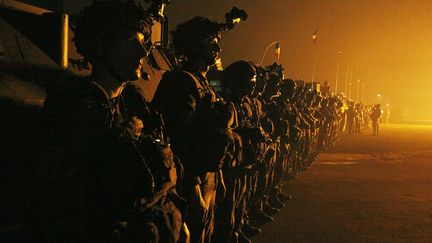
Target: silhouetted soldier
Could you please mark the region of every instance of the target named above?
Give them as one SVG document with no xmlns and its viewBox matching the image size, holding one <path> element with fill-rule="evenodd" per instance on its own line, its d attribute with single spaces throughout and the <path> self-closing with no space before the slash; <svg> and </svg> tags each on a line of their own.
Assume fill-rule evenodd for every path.
<svg viewBox="0 0 432 243">
<path fill-rule="evenodd" d="M 379 134 L 379 125 L 381 116 L 383 112 L 380 104 L 375 104 L 377 105 L 374 105 L 371 111 L 370 116 L 371 121 L 372 125 L 373 135 L 376 136 Z"/>
<path fill-rule="evenodd" d="M 254 199 L 256 188 L 256 168 L 262 161 L 262 155 L 263 151 L 259 152 L 258 144 L 264 141 L 256 115 L 254 117 L 253 105 L 249 97 L 254 90 L 256 78 L 256 72 L 255 68 L 251 63 L 244 61 L 237 61 L 226 68 L 223 75 L 222 82 L 223 93 L 226 100 L 232 103 L 236 110 L 238 121 L 238 125 L 234 131 L 239 134 L 241 138 L 243 150 L 243 160 L 239 163 L 235 169 L 238 173 L 230 173 L 231 186 L 237 185 L 237 189 L 235 190 L 233 195 L 236 207 L 235 213 L 232 217 L 234 224 L 234 229 L 238 236 L 240 242 L 249 242 L 248 236 L 252 236 L 260 232 L 260 230 L 248 224 L 246 213 Z M 225 221 L 231 220 L 226 217 Z"/>
<path fill-rule="evenodd" d="M 281 119 L 280 107 L 277 102 L 277 98 L 279 94 L 281 77 L 277 74 L 273 72 L 269 74 L 269 78 L 266 86 L 262 96 L 265 103 L 263 110 L 272 122 L 274 127 L 274 130 L 271 135 L 272 140 L 274 144 L 272 145 L 276 155 L 274 164 L 273 175 L 268 179 L 270 179 L 268 188 L 269 192 L 269 198 L 268 202 L 271 207 L 279 209 L 286 205 L 279 199 L 280 190 L 280 186 L 282 175 L 280 170 L 283 166 L 283 161 L 284 159 L 281 153 L 281 138 L 287 130 L 288 127 L 283 124 L 286 122 Z"/>
<path fill-rule="evenodd" d="M 220 49 L 218 43 L 221 37 L 221 29 L 218 23 L 202 17 L 196 17 L 179 25 L 173 33 L 173 45 L 175 52 L 182 60 L 180 71 L 173 71 L 165 73 L 158 87 L 152 102 L 161 113 L 165 121 L 167 132 L 171 139 L 171 144 L 174 151 L 184 163 L 185 177 L 182 184 L 182 195 L 189 201 L 190 207 L 187 222 L 191 235 L 191 242 L 209 242 L 213 233 L 214 211 L 217 185 L 219 180 L 223 176 L 219 173 L 228 138 L 220 129 L 213 126 L 214 125 L 219 99 L 205 76 L 209 68 L 215 64 L 219 57 Z"/>
<path fill-rule="evenodd" d="M 38 174 L 40 182 L 40 192 L 38 206 L 40 217 L 38 233 L 42 238 L 41 242 L 111 242 L 115 240 L 128 241 L 157 242 L 159 238 L 157 228 L 150 218 L 146 218 L 141 202 L 153 196 L 156 191 L 154 178 L 143 157 L 136 148 L 137 127 L 132 126 L 121 103 L 121 93 L 126 81 L 135 80 L 140 76 L 140 60 L 147 55 L 151 47 L 149 25 L 145 18 L 145 12 L 141 7 L 130 2 L 110 1 L 96 1 L 80 12 L 74 29 L 75 35 L 74 41 L 78 50 L 92 66 L 92 75 L 84 80 L 71 82 L 48 93 L 44 106 L 44 144 L 43 155 L 38 165 Z"/>
<path fill-rule="evenodd" d="M 357 134 L 361 134 L 362 120 L 362 110 L 361 105 L 360 103 L 356 103 L 355 106 L 354 110 L 355 110 L 354 127 L 354 133 Z"/>
<path fill-rule="evenodd" d="M 265 109 L 267 105 L 267 101 L 262 96 L 267 84 L 268 78 L 268 71 L 263 67 L 257 66 L 257 76 L 256 87 L 252 96 L 250 97 L 252 110 L 254 121 L 260 129 L 263 139 L 257 140 L 256 143 L 259 152 L 256 156 L 260 156 L 260 163 L 255 166 L 256 187 L 249 211 L 249 215 L 252 220 L 261 221 L 260 223 L 271 222 L 272 216 L 278 213 L 279 209 L 271 207 L 269 204 L 271 181 L 273 180 L 274 175 L 277 145 L 272 138 L 272 134 L 274 133 L 274 124 L 270 117 L 268 117 Z"/>
<path fill-rule="evenodd" d="M 153 194 L 149 197 L 141 199 L 137 204 L 141 209 L 142 213 L 153 219 L 153 223 L 157 226 L 159 234 L 160 242 L 175 242 L 179 237 L 182 224 L 182 214 L 184 214 L 187 206 L 185 201 L 177 195 L 176 187 L 179 176 L 181 181 L 182 170 L 183 166 L 171 150 L 169 139 L 166 135 L 163 129 L 163 120 L 160 114 L 145 100 L 142 89 L 130 82 L 123 90 L 122 95 L 122 101 L 127 111 L 127 119 L 130 132 L 135 135 L 134 140 L 134 144 L 138 153 L 144 157 L 144 162 L 149 170 L 148 172 L 154 181 Z M 188 237 L 186 231 L 186 225 L 183 231 L 184 237 Z"/>
<path fill-rule="evenodd" d="M 355 126 L 354 122 L 355 122 L 356 111 L 355 110 L 355 106 L 354 102 L 351 101 L 350 100 L 348 109 L 346 111 L 346 120 L 347 118 L 346 125 L 346 130 L 348 134 L 353 134 L 354 132 Z"/>
<path fill-rule="evenodd" d="M 288 136 L 282 137 L 282 142 L 287 145 L 284 146 L 289 146 L 288 156 L 287 160 L 287 164 L 285 168 L 284 175 L 286 179 L 290 178 L 294 172 L 294 159 L 296 159 L 294 154 L 296 149 L 299 141 L 302 136 L 302 131 L 299 127 L 300 121 L 299 112 L 296 105 L 294 97 L 295 95 L 296 85 L 293 80 L 289 79 L 284 79 L 281 84 L 280 93 L 281 105 L 283 105 L 283 118 L 288 122 L 289 128 Z M 290 197 L 282 195 L 281 198 L 286 200 Z"/>
</svg>

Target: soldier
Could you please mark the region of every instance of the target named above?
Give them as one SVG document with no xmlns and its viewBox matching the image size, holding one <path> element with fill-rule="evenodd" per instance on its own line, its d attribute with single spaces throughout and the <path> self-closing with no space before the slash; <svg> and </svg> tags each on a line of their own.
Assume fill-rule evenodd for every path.
<svg viewBox="0 0 432 243">
<path fill-rule="evenodd" d="M 287 152 L 288 153 L 287 164 L 285 168 L 285 179 L 289 179 L 293 175 L 294 171 L 293 165 L 295 157 L 295 151 L 298 147 L 298 143 L 302 135 L 302 131 L 299 127 L 300 122 L 299 111 L 298 111 L 294 101 L 294 97 L 296 88 L 296 85 L 293 80 L 289 79 L 284 79 L 281 84 L 280 95 L 281 104 L 283 107 L 284 113 L 284 120 L 288 121 L 289 129 L 288 127 L 289 133 L 288 131 L 289 136 L 284 136 L 282 139 L 283 143 L 289 148 Z M 279 195 L 283 202 L 289 198 L 289 196 Z"/>
<path fill-rule="evenodd" d="M 380 119 L 382 115 L 383 111 L 382 112 L 381 105 L 379 104 L 375 104 L 377 105 L 374 105 L 371 111 L 370 116 L 371 121 L 372 125 L 373 132 L 373 136 L 377 136 L 379 133 L 379 125 Z"/>
<path fill-rule="evenodd" d="M 354 127 L 354 133 L 357 134 L 361 134 L 362 118 L 362 108 L 360 103 L 355 103 L 355 110 Z"/>
<path fill-rule="evenodd" d="M 278 68 L 277 72 L 271 72 L 265 89 L 262 95 L 263 99 L 265 102 L 264 110 L 274 125 L 274 130 L 272 134 L 272 139 L 274 143 L 274 147 L 276 156 L 274 165 L 273 174 L 269 183 L 269 205 L 273 208 L 280 209 L 286 205 L 282 202 L 282 198 L 287 198 L 287 196 L 282 194 L 281 190 L 283 175 L 283 169 L 285 162 L 287 153 L 286 144 L 281 145 L 281 138 L 287 136 L 288 128 L 287 120 L 283 120 L 280 105 L 278 102 L 280 93 L 280 84 L 282 76 L 283 76 L 282 71 L 277 64 L 273 64 L 270 68 Z"/>
<path fill-rule="evenodd" d="M 230 176 L 231 186 L 238 186 L 233 194 L 236 207 L 235 210 L 235 215 L 232 215 L 234 223 L 234 229 L 240 242 L 249 242 L 248 237 L 261 233 L 259 229 L 249 225 L 247 217 L 247 212 L 254 199 L 256 188 L 256 170 L 253 168 L 258 165 L 262 160 L 258 152 L 257 141 L 262 139 L 262 135 L 260 132 L 260 126 L 254 121 L 251 100 L 247 97 L 251 95 L 255 87 L 256 75 L 255 67 L 251 63 L 244 61 L 237 61 L 227 67 L 224 71 L 222 82 L 222 88 L 225 99 L 232 103 L 235 108 L 237 114 L 238 122 L 235 132 L 239 134 L 241 138 L 243 149 L 243 160 L 233 169 L 238 173 L 229 173 Z M 226 221 L 230 219 L 223 219 Z"/>
<path fill-rule="evenodd" d="M 274 124 L 270 118 L 268 117 L 264 109 L 268 103 L 263 99 L 262 94 L 265 90 L 268 79 L 267 74 L 267 70 L 263 67 L 257 67 L 257 84 L 253 94 L 250 98 L 254 121 L 258 128 L 259 126 L 265 142 L 257 140 L 257 146 L 259 153 L 257 153 L 257 157 L 261 156 L 261 162 L 256 166 L 257 182 L 257 187 L 252 205 L 250 209 L 250 218 L 260 221 L 266 222 L 266 221 L 270 222 L 272 218 L 271 216 L 278 213 L 279 209 L 271 207 L 268 203 L 268 200 L 270 196 L 270 191 L 268 190 L 274 174 L 276 156 L 276 143 L 272 140 L 272 135 L 274 131 Z"/>
<path fill-rule="evenodd" d="M 229 109 L 225 109 L 226 113 L 226 119 L 222 119 L 222 121 L 227 121 L 219 125 L 227 132 L 229 140 L 229 144 L 225 153 L 223 164 L 223 172 L 226 189 L 225 193 L 220 186 L 217 194 L 215 216 L 215 224 L 212 242 L 237 242 L 241 237 L 236 230 L 240 222 L 237 222 L 242 219 L 236 218 L 236 211 L 240 204 L 239 200 L 245 193 L 246 189 L 244 181 L 238 179 L 243 173 L 241 165 L 243 161 L 243 147 L 241 138 L 234 130 L 237 126 L 237 113 L 231 102 L 227 102 L 226 105 Z"/>
<path fill-rule="evenodd" d="M 346 112 L 347 116 L 346 130 L 348 134 L 352 134 L 354 133 L 355 125 L 354 123 L 356 114 L 355 107 L 355 103 L 352 101 L 349 102 L 349 107 Z"/>
<path fill-rule="evenodd" d="M 75 35 L 74 41 L 78 50 L 92 66 L 92 75 L 85 79 L 69 83 L 49 91 L 44 104 L 44 119 L 43 123 L 44 141 L 41 158 L 38 164 L 39 189 L 37 234 L 41 237 L 41 242 L 111 242 L 115 241 L 128 242 L 159 242 L 158 229 L 143 209 L 141 202 L 153 197 L 156 191 L 155 180 L 145 160 L 136 146 L 137 131 L 139 120 L 129 123 L 127 113 L 121 103 L 121 95 L 124 85 L 127 81 L 139 79 L 141 61 L 148 53 L 151 46 L 149 25 L 145 18 L 145 11 L 139 6 L 131 2 L 111 1 L 96 1 L 80 12 L 74 29 Z"/>
<path fill-rule="evenodd" d="M 215 65 L 219 58 L 220 49 L 218 43 L 221 38 L 221 29 L 218 23 L 203 17 L 196 17 L 179 25 L 172 34 L 173 38 L 172 42 L 174 50 L 181 60 L 181 67 L 179 71 L 172 71 L 165 73 L 157 89 L 152 102 L 161 113 L 165 121 L 166 130 L 171 139 L 171 144 L 174 152 L 180 157 L 184 165 L 185 177 L 181 186 L 181 192 L 188 202 L 190 209 L 186 219 L 191 235 L 191 242 L 210 242 L 214 225 L 214 209 L 218 182 L 223 178 L 220 170 L 228 139 L 221 129 L 214 126 L 216 117 L 223 117 L 217 115 L 220 100 L 206 78 L 206 73 L 211 66 Z"/>
<path fill-rule="evenodd" d="M 188 237 L 186 224 L 183 225 L 183 231 L 180 232 L 182 224 L 182 216 L 185 212 L 186 206 L 186 202 L 182 198 L 178 196 L 176 191 L 177 177 L 181 180 L 182 170 L 182 165 L 178 159 L 174 155 L 170 147 L 169 139 L 165 134 L 163 128 L 163 120 L 159 113 L 145 100 L 142 89 L 130 82 L 123 90 L 122 95 L 122 100 L 127 111 L 128 131 L 134 135 L 134 144 L 137 150 L 145 159 L 145 163 L 149 170 L 149 174 L 153 177 L 154 182 L 153 193 L 151 197 L 143 198 L 137 203 L 142 213 L 154 219 L 154 222 L 158 229 L 160 242 L 175 242 L 179 239 L 180 233 L 184 233 L 183 237 Z"/>
</svg>

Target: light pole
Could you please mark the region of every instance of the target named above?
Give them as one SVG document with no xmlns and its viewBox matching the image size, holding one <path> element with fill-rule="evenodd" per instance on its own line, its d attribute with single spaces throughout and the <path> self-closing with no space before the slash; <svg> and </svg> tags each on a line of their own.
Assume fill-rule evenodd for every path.
<svg viewBox="0 0 432 243">
<path fill-rule="evenodd" d="M 362 86 L 361 101 L 361 103 L 364 103 L 364 90 L 365 84 L 363 81 Z"/>
<path fill-rule="evenodd" d="M 313 65 L 312 80 L 311 79 L 312 87 L 312 91 L 313 89 L 314 81 L 315 77 L 315 73 L 316 59 L 316 46 L 314 43 L 313 56 Z"/>
<path fill-rule="evenodd" d="M 316 58 L 316 52 L 317 36 L 317 23 L 316 25 L 316 29 L 312 36 L 313 44 L 314 45 L 313 52 L 313 66 L 312 75 L 311 86 L 311 90 L 315 89 L 314 88 L 315 74 Z"/>
<path fill-rule="evenodd" d="M 349 100 L 351 100 L 351 93 L 352 87 L 352 83 L 350 80 L 349 84 L 348 97 Z"/>
<path fill-rule="evenodd" d="M 346 75 L 345 84 L 345 90 L 344 92 L 347 96 L 348 92 L 348 81 L 349 77 L 350 63 L 348 62 Z"/>
<path fill-rule="evenodd" d="M 378 98 L 376 98 L 377 104 L 380 104 L 382 100 L 382 94 L 378 93 L 376 97 Z"/>
<path fill-rule="evenodd" d="M 360 102 L 359 101 L 359 97 L 360 85 L 360 79 L 358 79 L 357 82 L 357 92 L 356 103 Z"/>
<path fill-rule="evenodd" d="M 335 95 L 337 95 L 338 87 L 339 72 L 339 68 L 340 56 L 342 53 L 341 49 L 340 51 L 339 49 L 337 52 L 337 67 L 336 74 L 335 89 Z"/>
<path fill-rule="evenodd" d="M 261 59 L 259 64 L 262 65 L 262 63 L 267 53 L 269 48 L 274 45 L 276 45 L 280 47 L 280 43 L 282 42 L 279 41 L 275 41 L 271 43 L 270 43 L 266 48 L 264 53 Z"/>
</svg>

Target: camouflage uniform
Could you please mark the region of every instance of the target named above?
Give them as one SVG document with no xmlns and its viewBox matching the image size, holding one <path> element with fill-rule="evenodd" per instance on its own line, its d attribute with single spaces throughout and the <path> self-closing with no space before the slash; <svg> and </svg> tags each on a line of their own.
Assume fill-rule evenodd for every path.
<svg viewBox="0 0 432 243">
<path fill-rule="evenodd" d="M 141 212 L 140 201 L 153 197 L 157 190 L 149 163 L 138 150 L 139 142 L 129 132 L 126 111 L 121 103 L 121 95 L 114 99 L 110 99 L 102 87 L 93 81 L 83 80 L 48 94 L 44 106 L 44 115 L 43 130 L 45 135 L 43 156 L 38 164 L 38 174 L 41 190 L 38 204 L 41 235 L 55 242 L 109 242 L 115 239 L 131 240 L 139 238 L 145 239 L 149 242 L 156 242 L 159 238 L 157 229 L 151 219 Z"/>
<path fill-rule="evenodd" d="M 182 195 L 187 199 L 190 205 L 189 213 L 186 219 L 191 235 L 191 242 L 209 242 L 213 233 L 214 221 L 214 210 L 219 173 L 227 142 L 227 136 L 219 129 L 213 126 L 217 112 L 213 112 L 218 99 L 215 92 L 206 79 L 199 73 L 194 74 L 184 71 L 174 71 L 165 73 L 158 87 L 152 102 L 161 113 L 165 121 L 166 130 L 171 140 L 172 148 L 184 163 L 185 177 L 181 186 Z M 202 200 L 198 201 L 194 192 L 197 185 L 202 194 Z"/>
</svg>

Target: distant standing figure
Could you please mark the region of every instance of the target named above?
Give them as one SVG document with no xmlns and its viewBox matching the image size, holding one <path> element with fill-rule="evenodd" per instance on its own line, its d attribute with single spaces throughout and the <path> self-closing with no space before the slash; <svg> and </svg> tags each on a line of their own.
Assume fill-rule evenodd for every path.
<svg viewBox="0 0 432 243">
<path fill-rule="evenodd" d="M 388 104 L 386 104 L 386 106 L 384 110 L 385 124 L 389 124 L 389 119 L 391 110 L 390 112 L 390 105 Z"/>
<path fill-rule="evenodd" d="M 372 122 L 373 135 L 376 136 L 378 135 L 379 131 L 379 121 L 383 112 L 380 104 L 375 104 L 371 111 L 370 117 Z"/>
</svg>

